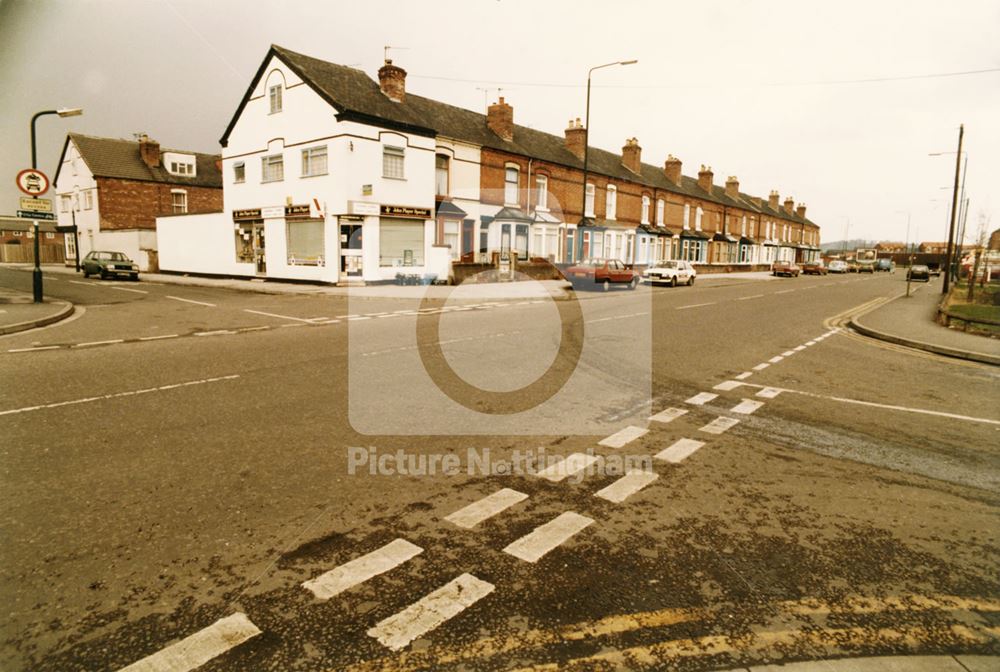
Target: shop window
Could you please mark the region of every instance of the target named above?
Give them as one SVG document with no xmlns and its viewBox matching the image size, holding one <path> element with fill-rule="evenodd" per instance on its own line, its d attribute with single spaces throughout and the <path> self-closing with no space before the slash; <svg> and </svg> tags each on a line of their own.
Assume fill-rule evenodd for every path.
<svg viewBox="0 0 1000 672">
<path fill-rule="evenodd" d="M 283 180 L 283 154 L 276 154 L 262 157 L 262 183 L 281 181 Z"/>
<path fill-rule="evenodd" d="M 383 148 L 383 178 L 404 179 L 405 175 L 404 168 L 405 150 L 401 147 L 385 145 Z"/>
<path fill-rule="evenodd" d="M 324 175 L 328 173 L 327 152 L 327 145 L 308 148 L 302 150 L 302 173 L 303 177 L 309 176 Z"/>
<path fill-rule="evenodd" d="M 425 236 L 424 223 L 420 221 L 399 220 L 386 218 L 380 221 L 380 267 L 424 266 L 424 240 Z"/>
<path fill-rule="evenodd" d="M 269 88 L 270 114 L 278 113 L 282 111 L 282 87 L 279 83 L 270 87 Z"/>
<path fill-rule="evenodd" d="M 187 191 L 175 189 L 171 191 L 172 212 L 175 214 L 182 214 L 187 213 L 188 209 L 187 196 Z"/>
<path fill-rule="evenodd" d="M 505 170 L 505 177 L 504 200 L 505 204 L 512 205 L 516 205 L 519 203 L 518 198 L 519 176 L 519 169 L 515 167 L 507 167 Z"/>
<path fill-rule="evenodd" d="M 296 220 L 287 220 L 286 228 L 287 242 L 287 260 L 290 265 L 301 265 L 320 266 L 324 265 L 325 223 L 323 219 L 306 219 Z"/>
<path fill-rule="evenodd" d="M 435 177 L 436 195 L 444 196 L 449 194 L 449 157 L 445 155 L 439 154 L 435 158 Z"/>
<path fill-rule="evenodd" d="M 242 263 L 254 263 L 254 252 L 252 236 L 253 234 L 253 224 L 235 224 L 235 239 L 236 261 Z"/>
<path fill-rule="evenodd" d="M 245 163 L 241 161 L 234 164 L 233 169 L 234 183 L 245 183 Z"/>
</svg>

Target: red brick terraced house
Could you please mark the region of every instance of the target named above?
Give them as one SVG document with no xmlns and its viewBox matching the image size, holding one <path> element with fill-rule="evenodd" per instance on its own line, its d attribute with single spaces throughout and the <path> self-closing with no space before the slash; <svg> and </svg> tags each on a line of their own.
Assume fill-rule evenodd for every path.
<svg viewBox="0 0 1000 672">
<path fill-rule="evenodd" d="M 81 258 L 94 249 L 123 251 L 145 271 L 157 270 L 155 217 L 176 214 L 217 212 L 222 210 L 222 184 L 219 156 L 182 150 L 161 149 L 157 142 L 142 133 L 134 140 L 93 137 L 74 133 L 67 136 L 54 180 L 58 223 L 62 228 L 77 224 Z M 66 235 L 66 264 L 74 263 L 73 235 Z"/>
</svg>

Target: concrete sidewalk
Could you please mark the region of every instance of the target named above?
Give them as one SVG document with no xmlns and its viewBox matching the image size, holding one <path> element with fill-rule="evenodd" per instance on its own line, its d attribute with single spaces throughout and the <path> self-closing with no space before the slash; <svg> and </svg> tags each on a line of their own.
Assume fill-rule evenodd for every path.
<svg viewBox="0 0 1000 672">
<path fill-rule="evenodd" d="M 901 296 L 851 321 L 851 326 L 855 331 L 871 337 L 952 357 L 991 364 L 1000 365 L 1000 340 L 959 331 L 942 326 L 935 321 L 937 307 L 942 297 L 937 281 L 913 287 L 909 297 Z"/>
<path fill-rule="evenodd" d="M 954 656 L 895 656 L 860 658 L 847 658 L 783 664 L 728 668 L 727 672 L 1000 672 L 1000 657 L 971 655 L 958 655 Z"/>
<path fill-rule="evenodd" d="M 42 303 L 34 303 L 31 294 L 0 287 L 0 335 L 5 335 L 48 325 L 68 317 L 74 312 L 74 306 L 67 301 L 47 300 Z"/>
</svg>

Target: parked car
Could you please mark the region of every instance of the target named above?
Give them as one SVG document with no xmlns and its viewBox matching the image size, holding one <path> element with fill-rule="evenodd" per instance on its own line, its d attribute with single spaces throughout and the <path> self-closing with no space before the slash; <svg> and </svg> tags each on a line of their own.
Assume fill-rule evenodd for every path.
<svg viewBox="0 0 1000 672">
<path fill-rule="evenodd" d="M 875 273 L 875 262 L 861 262 L 857 264 L 859 273 Z"/>
<path fill-rule="evenodd" d="M 928 264 L 929 274 L 934 277 L 939 277 L 941 274 L 941 268 L 939 264 Z"/>
<path fill-rule="evenodd" d="M 859 272 L 859 265 L 854 261 L 850 261 L 852 262 L 848 262 L 848 272 L 852 273 L 856 273 Z"/>
<path fill-rule="evenodd" d="M 824 265 L 822 261 L 811 261 L 809 262 L 805 262 L 802 266 L 802 273 L 808 275 L 826 275 L 830 270 Z"/>
<path fill-rule="evenodd" d="M 874 271 L 879 272 L 894 272 L 895 266 L 894 262 L 890 259 L 886 258 L 881 258 L 876 260 L 874 268 Z"/>
<path fill-rule="evenodd" d="M 111 251 L 90 251 L 81 262 L 81 267 L 85 278 L 92 274 L 97 275 L 104 279 L 114 276 L 125 276 L 133 280 L 139 280 L 139 266 L 121 252 Z"/>
<path fill-rule="evenodd" d="M 772 268 L 772 275 L 777 276 L 798 277 L 801 271 L 800 267 L 792 261 L 778 261 L 773 263 Z"/>
<path fill-rule="evenodd" d="M 907 280 L 921 280 L 929 283 L 931 272 L 927 265 L 912 265 L 907 273 Z"/>
<path fill-rule="evenodd" d="M 609 290 L 612 284 L 625 284 L 631 289 L 635 289 L 639 282 L 639 277 L 631 268 L 627 268 L 619 259 L 588 259 L 567 268 L 564 275 L 575 288 L 588 289 L 599 287 L 605 291 Z"/>
<path fill-rule="evenodd" d="M 653 285 L 660 284 L 668 284 L 675 287 L 679 284 L 693 285 L 697 275 L 697 270 L 687 261 L 677 260 L 655 262 L 643 272 L 642 278 L 643 282 Z"/>
<path fill-rule="evenodd" d="M 848 265 L 845 261 L 841 260 L 835 260 L 830 262 L 828 269 L 829 273 L 836 273 L 840 274 L 848 272 Z"/>
</svg>

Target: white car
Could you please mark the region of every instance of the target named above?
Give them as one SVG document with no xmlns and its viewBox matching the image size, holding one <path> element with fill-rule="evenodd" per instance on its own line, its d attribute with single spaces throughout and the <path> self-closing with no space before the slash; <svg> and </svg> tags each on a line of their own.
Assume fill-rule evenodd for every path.
<svg viewBox="0 0 1000 672">
<path fill-rule="evenodd" d="M 834 260 L 829 263 L 828 270 L 831 273 L 845 273 L 848 271 L 848 267 L 847 263 L 841 260 Z"/>
<path fill-rule="evenodd" d="M 693 285 L 697 276 L 697 272 L 689 262 L 681 260 L 658 261 L 646 269 L 642 276 L 643 282 L 651 285 L 666 284 L 673 286 L 680 284 Z"/>
</svg>

